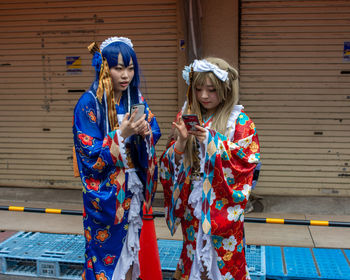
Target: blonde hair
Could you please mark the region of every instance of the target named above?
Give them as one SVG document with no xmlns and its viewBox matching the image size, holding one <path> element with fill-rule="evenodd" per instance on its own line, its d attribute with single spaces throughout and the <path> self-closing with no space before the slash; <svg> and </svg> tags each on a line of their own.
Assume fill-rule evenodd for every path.
<svg viewBox="0 0 350 280">
<path fill-rule="evenodd" d="M 213 72 L 193 72 L 193 79 L 192 90 L 190 93 L 192 96 L 192 102 L 191 109 L 189 109 L 188 102 L 183 114 L 197 114 L 201 120 L 206 110 L 199 103 L 196 96 L 196 86 L 203 86 L 206 82 L 207 78 L 210 80 L 217 93 L 220 102 L 216 109 L 212 119 L 211 129 L 228 136 L 229 131 L 227 131 L 227 123 L 234 106 L 238 104 L 239 98 L 239 94 L 238 71 L 224 60 L 219 58 L 209 57 L 205 59 L 228 73 L 228 79 L 224 82 L 217 78 Z M 193 136 L 190 136 L 187 142 L 185 152 L 185 161 L 193 167 L 199 168 L 197 147 L 194 147 L 196 142 Z"/>
</svg>

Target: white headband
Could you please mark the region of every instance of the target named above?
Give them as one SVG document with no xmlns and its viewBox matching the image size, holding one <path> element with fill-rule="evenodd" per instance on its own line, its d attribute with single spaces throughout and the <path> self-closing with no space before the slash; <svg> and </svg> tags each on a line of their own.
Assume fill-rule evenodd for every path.
<svg viewBox="0 0 350 280">
<path fill-rule="evenodd" d="M 187 84 L 189 85 L 189 73 L 190 73 L 192 66 L 194 72 L 213 72 L 217 78 L 224 82 L 227 80 L 228 76 L 228 72 L 219 68 L 219 67 L 211 63 L 204 59 L 202 60 L 194 60 L 194 62 L 188 66 L 185 66 L 182 75 Z"/>
<path fill-rule="evenodd" d="M 112 43 L 117 42 L 122 42 L 126 44 L 133 49 L 133 45 L 130 39 L 125 37 L 111 37 L 102 42 L 102 43 L 100 47 L 101 53 L 103 50 L 103 49 Z"/>
</svg>

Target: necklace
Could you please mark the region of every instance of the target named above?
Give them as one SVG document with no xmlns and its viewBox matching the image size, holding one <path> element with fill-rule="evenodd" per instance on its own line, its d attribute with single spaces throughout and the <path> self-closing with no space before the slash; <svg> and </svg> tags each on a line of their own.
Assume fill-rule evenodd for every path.
<svg viewBox="0 0 350 280">
<path fill-rule="evenodd" d="M 205 125 L 211 120 L 214 114 L 213 114 L 207 118 L 203 118 L 203 121 Z"/>
</svg>

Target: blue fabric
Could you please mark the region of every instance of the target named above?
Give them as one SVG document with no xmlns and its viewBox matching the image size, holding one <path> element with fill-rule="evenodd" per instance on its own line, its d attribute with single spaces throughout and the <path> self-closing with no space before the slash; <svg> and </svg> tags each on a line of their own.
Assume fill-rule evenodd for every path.
<svg viewBox="0 0 350 280">
<path fill-rule="evenodd" d="M 108 132 L 104 99 L 101 104 L 95 97 L 96 81 L 89 90 L 81 96 L 74 110 L 73 133 L 78 165 L 83 188 L 84 217 L 83 221 L 86 246 L 84 273 L 86 279 L 103 279 L 111 279 L 122 249 L 128 227 L 127 219 L 129 211 L 128 204 L 132 196 L 128 188 L 128 174 L 125 175 L 125 197 L 121 199 L 124 210 L 124 218 L 119 224 L 115 224 L 115 220 L 117 204 L 117 197 L 116 186 L 112 184 L 111 176 L 124 167 L 123 162 L 119 161 L 114 164 L 109 147 L 105 142 L 116 132 Z M 136 137 L 131 137 L 130 147 L 132 159 L 139 177 L 144 184 L 146 180 L 147 158 L 147 152 L 144 140 L 139 144 L 132 140 Z M 128 106 L 127 95 L 125 92 L 116 108 L 117 114 L 126 114 Z M 155 144 L 160 137 L 160 130 L 155 117 L 150 120 Z M 146 104 L 146 114 L 149 115 L 148 104 L 142 100 L 137 100 Z M 119 196 L 124 194 L 119 192 Z"/>
</svg>

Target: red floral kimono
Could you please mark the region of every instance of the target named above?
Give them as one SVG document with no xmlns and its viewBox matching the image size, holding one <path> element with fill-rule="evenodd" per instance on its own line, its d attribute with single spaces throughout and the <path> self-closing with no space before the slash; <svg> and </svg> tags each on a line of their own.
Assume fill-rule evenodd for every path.
<svg viewBox="0 0 350 280">
<path fill-rule="evenodd" d="M 176 166 L 173 140 L 162 156 L 160 162 L 160 179 L 164 189 L 166 220 L 172 235 L 175 233 L 177 226 L 181 223 L 184 242 L 182 251 L 175 275 L 176 279 L 199 279 L 200 272 L 205 268 L 209 279 L 227 279 L 231 280 L 250 279 L 245 257 L 243 239 L 244 210 L 251 190 L 254 169 L 260 158 L 259 142 L 254 123 L 243 111 L 243 106 L 236 105 L 232 111 L 227 124 L 226 136 L 210 129 L 210 121 L 204 125 L 208 131 L 206 140 L 201 145 L 200 161 L 201 175 L 199 179 L 191 177 L 191 167 L 185 165 L 183 160 Z"/>
</svg>

